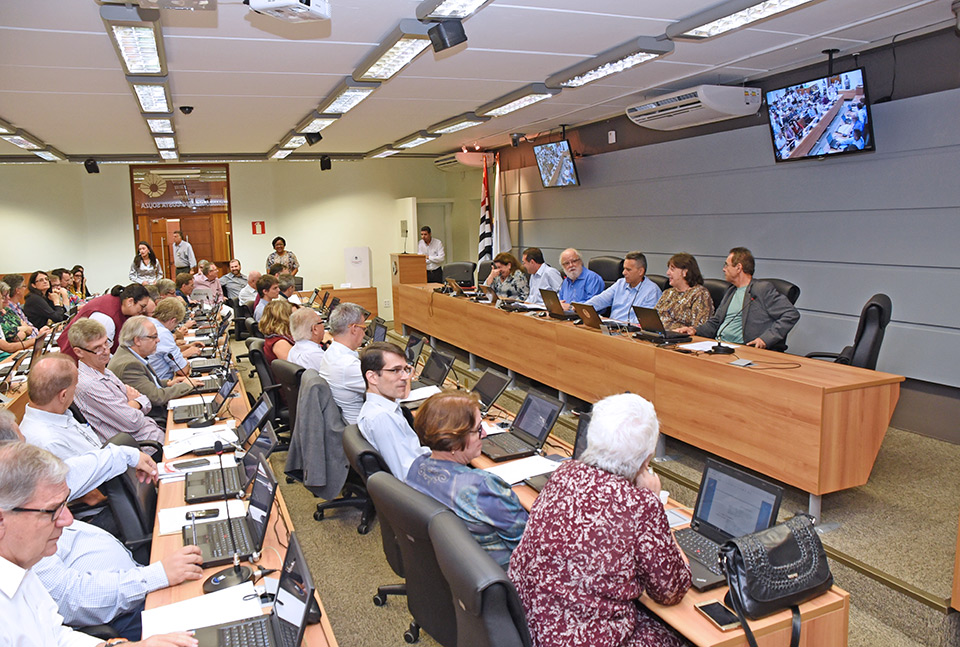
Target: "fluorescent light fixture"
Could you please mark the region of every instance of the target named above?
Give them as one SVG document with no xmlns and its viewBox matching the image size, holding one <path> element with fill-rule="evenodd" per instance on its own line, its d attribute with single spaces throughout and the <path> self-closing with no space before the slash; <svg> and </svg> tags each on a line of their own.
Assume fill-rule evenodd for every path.
<svg viewBox="0 0 960 647">
<path fill-rule="evenodd" d="M 0 119 L 0 134 L 13 134 L 17 129 L 10 123 Z"/>
<path fill-rule="evenodd" d="M 131 5 L 105 4 L 100 6 L 100 15 L 106 25 L 116 51 L 123 64 L 125 74 L 146 75 L 166 75 L 166 65 L 160 23 L 160 11 L 155 9 L 146 9 Z"/>
<path fill-rule="evenodd" d="M 384 81 L 389 79 L 413 60 L 431 44 L 427 31 L 431 26 L 414 20 L 401 20 L 399 26 L 361 63 L 353 74 L 353 78 L 358 81 Z"/>
<path fill-rule="evenodd" d="M 674 43 L 667 40 L 659 41 L 653 37 L 639 37 L 604 52 L 579 64 L 568 68 L 551 76 L 544 82 L 549 88 L 578 87 L 667 54 L 674 50 Z"/>
<path fill-rule="evenodd" d="M 67 156 L 51 146 L 47 146 L 46 149 L 38 151 L 34 151 L 34 154 L 47 161 L 55 162 L 66 161 Z"/>
<path fill-rule="evenodd" d="M 172 124 L 172 114 L 162 118 L 146 118 L 146 122 L 152 134 L 173 134 L 174 132 Z"/>
<path fill-rule="evenodd" d="M 471 15 L 493 0 L 426 0 L 418 5 L 416 12 L 417 20 L 431 20 L 464 19 Z"/>
<path fill-rule="evenodd" d="M 489 117 L 481 117 L 472 112 L 468 112 L 444 121 L 427 128 L 427 132 L 432 134 L 439 135 L 447 134 L 455 132 L 481 124 L 489 120 Z"/>
<path fill-rule="evenodd" d="M 154 137 L 156 145 L 158 149 L 175 149 L 176 147 L 175 138 L 172 136 L 157 136 Z"/>
<path fill-rule="evenodd" d="M 174 160 L 178 159 L 178 153 L 175 149 L 173 150 L 160 150 L 159 153 L 162 159 L 167 160 Z"/>
<path fill-rule="evenodd" d="M 439 137 L 424 130 L 422 130 L 414 134 L 398 141 L 393 144 L 393 148 L 402 149 L 410 149 L 429 142 Z"/>
<path fill-rule="evenodd" d="M 343 114 L 349 111 L 366 98 L 379 87 L 380 83 L 361 82 L 348 78 L 341 83 L 317 109 L 317 113 L 324 113 Z"/>
<path fill-rule="evenodd" d="M 217 0 L 140 0 L 140 7 L 146 8 L 199 11 L 215 11 L 217 7 Z"/>
<path fill-rule="evenodd" d="M 160 77 L 154 78 L 150 77 L 128 76 L 127 80 L 131 85 L 140 105 L 141 112 L 150 114 L 157 113 L 172 113 L 172 100 L 170 95 L 166 77 Z"/>
<path fill-rule="evenodd" d="M 34 137 L 25 131 L 21 130 L 17 130 L 11 134 L 0 135 L 0 138 L 16 146 L 29 151 L 41 150 L 45 148 L 45 144 L 40 140 Z"/>
<path fill-rule="evenodd" d="M 294 131 L 301 133 L 316 133 L 321 131 L 334 123 L 340 116 L 336 114 L 322 114 L 314 111 L 298 124 Z"/>
<path fill-rule="evenodd" d="M 531 84 L 482 106 L 475 111 L 478 115 L 483 116 L 495 117 L 502 116 L 551 97 L 559 93 L 559 89 L 552 89 L 541 83 Z"/>
<path fill-rule="evenodd" d="M 281 141 L 280 148 L 287 149 L 296 149 L 306 144 L 306 136 L 291 132 Z"/>
<path fill-rule="evenodd" d="M 367 159 L 376 159 L 385 158 L 401 152 L 402 151 L 396 149 L 391 145 L 387 145 L 367 153 L 364 157 Z"/>
<path fill-rule="evenodd" d="M 760 2 L 756 0 L 730 0 L 721 4 L 673 23 L 666 28 L 665 34 L 668 39 L 683 38 L 701 40 L 722 34 L 801 6 L 817 0 L 767 0 Z"/>
<path fill-rule="evenodd" d="M 285 158 L 294 151 L 291 149 L 286 149 L 282 148 L 278 145 L 276 145 L 268 152 L 267 157 L 270 159 L 283 159 Z"/>
</svg>

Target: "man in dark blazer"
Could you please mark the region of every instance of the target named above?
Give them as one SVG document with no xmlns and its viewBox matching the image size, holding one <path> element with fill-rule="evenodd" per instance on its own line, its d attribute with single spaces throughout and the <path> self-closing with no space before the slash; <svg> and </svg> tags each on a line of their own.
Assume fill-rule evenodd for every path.
<svg viewBox="0 0 960 647">
<path fill-rule="evenodd" d="M 800 318 L 799 312 L 773 285 L 764 281 L 753 281 L 755 261 L 751 251 L 743 247 L 734 247 L 730 252 L 723 267 L 725 278 L 730 284 L 713 316 L 696 328 L 690 327 L 679 328 L 678 332 L 714 338 L 724 341 L 775 350 L 786 349 L 785 338 Z"/>
</svg>

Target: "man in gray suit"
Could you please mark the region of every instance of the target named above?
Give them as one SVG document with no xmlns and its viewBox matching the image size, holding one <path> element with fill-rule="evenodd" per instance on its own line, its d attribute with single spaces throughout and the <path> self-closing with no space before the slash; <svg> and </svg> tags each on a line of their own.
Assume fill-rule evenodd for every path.
<svg viewBox="0 0 960 647">
<path fill-rule="evenodd" d="M 725 278 L 730 284 L 713 316 L 696 328 L 690 327 L 678 328 L 678 332 L 714 338 L 724 341 L 775 350 L 786 349 L 785 338 L 800 318 L 799 312 L 773 285 L 764 281 L 753 281 L 756 261 L 748 248 L 736 247 L 731 249 L 723 267 Z"/>
</svg>

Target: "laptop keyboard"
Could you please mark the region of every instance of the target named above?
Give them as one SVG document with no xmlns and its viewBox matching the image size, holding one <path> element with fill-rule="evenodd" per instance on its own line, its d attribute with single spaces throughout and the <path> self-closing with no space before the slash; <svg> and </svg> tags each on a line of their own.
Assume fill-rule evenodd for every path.
<svg viewBox="0 0 960 647">
<path fill-rule="evenodd" d="M 211 558 L 215 559 L 233 554 L 233 550 L 229 532 L 224 521 L 210 523 L 210 532 L 208 536 Z M 248 541 L 244 519 L 235 518 L 231 519 L 237 546 L 237 551 L 242 555 L 252 554 L 253 550 Z"/>
<path fill-rule="evenodd" d="M 284 647 L 295 647 L 297 644 L 297 640 L 299 632 L 299 627 L 280 620 L 277 624 L 280 628 L 281 640 Z"/>
<path fill-rule="evenodd" d="M 490 441 L 509 453 L 519 453 L 531 451 L 531 446 L 510 433 L 506 433 L 495 436 Z"/>
<path fill-rule="evenodd" d="M 188 420 L 207 415 L 208 410 L 206 404 L 197 403 L 193 404 L 175 408 L 175 420 Z"/>
<path fill-rule="evenodd" d="M 224 493 L 223 479 L 219 470 L 212 470 L 204 473 L 204 483 L 207 495 L 216 495 Z M 238 480 L 236 469 L 224 470 L 226 478 L 226 492 L 230 494 L 241 490 L 240 484 Z"/>
<path fill-rule="evenodd" d="M 675 531 L 674 535 L 678 544 L 687 556 L 699 562 L 712 572 L 718 575 L 723 575 L 719 564 L 718 545 L 690 528 L 684 528 Z"/>
<path fill-rule="evenodd" d="M 223 647 L 264 647 L 270 644 L 268 636 L 269 632 L 268 615 L 263 617 L 220 628 L 219 645 Z"/>
</svg>

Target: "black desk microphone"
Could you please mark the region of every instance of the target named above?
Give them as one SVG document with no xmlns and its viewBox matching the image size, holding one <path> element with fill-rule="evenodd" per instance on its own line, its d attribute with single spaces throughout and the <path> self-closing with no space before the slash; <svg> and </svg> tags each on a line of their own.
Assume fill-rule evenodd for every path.
<svg viewBox="0 0 960 647">
<path fill-rule="evenodd" d="M 231 497 L 227 495 L 225 474 L 222 462 L 223 448 L 222 442 L 217 441 L 214 446 L 219 461 L 219 465 L 222 481 L 223 496 L 226 503 L 226 519 L 233 552 L 233 565 L 216 573 L 208 578 L 203 585 L 203 593 L 209 593 L 242 584 L 252 579 L 253 573 L 251 567 L 240 565 L 240 558 L 232 525 L 232 519 L 230 514 L 229 505 Z"/>
</svg>

